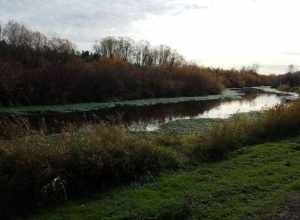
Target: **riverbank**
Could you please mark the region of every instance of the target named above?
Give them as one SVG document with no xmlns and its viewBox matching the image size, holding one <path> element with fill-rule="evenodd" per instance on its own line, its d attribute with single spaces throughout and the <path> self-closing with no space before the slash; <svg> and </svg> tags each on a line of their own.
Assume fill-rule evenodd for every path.
<svg viewBox="0 0 300 220">
<path fill-rule="evenodd" d="M 188 119 L 176 120 L 163 124 L 156 132 L 179 134 L 187 134 L 204 133 L 217 126 L 218 124 L 226 122 L 233 120 L 239 120 L 239 118 L 257 119 L 257 117 L 263 116 L 263 112 L 259 112 L 253 111 L 254 112 L 240 113 L 234 114 L 228 118 L 208 118 Z"/>
<path fill-rule="evenodd" d="M 209 101 L 219 100 L 226 99 L 240 99 L 242 94 L 237 91 L 231 90 L 226 88 L 221 94 L 204 96 L 192 97 L 165 98 L 146 99 L 125 101 L 111 102 L 91 103 L 87 103 L 64 105 L 55 105 L 33 106 L 7 107 L 0 107 L 0 114 L 11 114 L 20 115 L 37 114 L 44 113 L 42 114 L 53 113 L 83 112 L 96 111 L 102 109 L 109 109 L 123 107 L 128 107 L 135 106 L 133 107 L 144 106 L 151 106 L 161 104 L 167 104 L 188 102 Z"/>
<path fill-rule="evenodd" d="M 47 106 L 27 106 L 11 108 L 0 108 L 0 120 L 4 122 L 12 120 L 25 119 L 33 129 L 47 129 L 49 133 L 58 133 L 70 124 L 80 126 L 87 124 L 95 124 L 104 122 L 115 125 L 123 125 L 127 127 L 132 131 L 160 131 L 165 130 L 181 132 L 182 128 L 187 128 L 184 130 L 191 131 L 196 130 L 202 126 L 201 117 L 205 122 L 205 118 L 214 119 L 220 118 L 225 119 L 230 117 L 235 114 L 266 110 L 284 102 L 288 99 L 296 97 L 289 94 L 266 87 L 259 87 L 255 88 L 233 89 L 224 90 L 222 94 L 218 95 L 195 97 L 186 97 L 159 99 L 153 99 L 102 103 L 86 103 L 71 105 Z M 195 123 L 200 121 L 200 126 Z M 4 127 L 2 130 L 8 130 Z"/>
<path fill-rule="evenodd" d="M 13 139 L 0 142 L 0 169 L 0 184 L 1 196 L 0 200 L 3 218 L 7 218 L 14 214 L 23 214 L 51 204 L 59 205 L 67 199 L 72 201 L 79 197 L 112 190 L 117 187 L 133 184 L 142 185 L 151 181 L 159 174 L 167 172 L 188 172 L 208 162 L 212 163 L 226 159 L 231 153 L 242 149 L 246 146 L 298 135 L 300 130 L 300 103 L 296 102 L 289 105 L 275 107 L 265 112 L 262 117 L 249 118 L 248 116 L 241 116 L 219 123 L 203 132 L 186 134 L 142 133 L 129 132 L 123 128 L 100 125 L 68 130 L 61 134 L 48 136 L 43 133 L 29 133 L 23 137 Z"/>
<path fill-rule="evenodd" d="M 43 211 L 29 219 L 38 220 L 92 219 L 115 219 L 202 219 L 213 220 L 220 219 L 224 220 L 264 218 L 275 211 L 280 211 L 280 204 L 284 198 L 300 188 L 300 137 L 277 142 L 273 142 L 246 147 L 230 155 L 226 161 L 202 164 L 191 171 L 182 171 L 174 173 L 164 173 L 158 178 L 152 178 L 149 183 L 120 188 L 110 193 L 95 196 L 86 200 L 72 201 L 63 206 Z"/>
<path fill-rule="evenodd" d="M 210 101 L 225 100 L 241 99 L 244 94 L 242 89 L 247 90 L 257 91 L 263 93 L 275 94 L 288 97 L 293 97 L 297 98 L 299 96 L 297 94 L 292 92 L 282 91 L 272 88 L 269 86 L 262 86 L 258 87 L 247 87 L 236 89 L 227 89 L 223 90 L 220 94 L 203 96 L 187 97 L 166 98 L 144 99 L 136 100 L 120 101 L 110 102 L 88 103 L 83 103 L 63 105 L 46 105 L 38 106 L 40 105 L 28 106 L 4 107 L 0 107 L 0 114 L 10 114 L 21 115 L 36 114 L 59 113 L 80 112 L 84 112 L 95 111 L 103 109 L 108 109 L 124 107 L 128 107 L 135 106 L 133 107 L 150 106 L 164 104 L 169 104 L 189 102 Z"/>
</svg>

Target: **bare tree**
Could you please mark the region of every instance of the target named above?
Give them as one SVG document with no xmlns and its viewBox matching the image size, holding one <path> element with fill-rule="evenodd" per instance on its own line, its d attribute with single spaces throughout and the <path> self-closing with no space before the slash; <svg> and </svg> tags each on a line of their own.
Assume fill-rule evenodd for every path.
<svg viewBox="0 0 300 220">
<path fill-rule="evenodd" d="M 134 41 L 129 38 L 121 37 L 115 41 L 116 45 L 115 50 L 116 56 L 117 56 L 124 61 L 131 61 L 132 59 L 133 54 L 134 50 Z"/>
<path fill-rule="evenodd" d="M 48 43 L 48 41 L 47 37 L 43 34 L 39 32 L 33 32 L 32 35 L 32 42 L 31 46 L 32 48 L 37 50 L 41 50 L 47 47 Z"/>
<path fill-rule="evenodd" d="M 179 55 L 176 51 L 167 46 L 163 45 L 157 48 L 152 47 L 149 42 L 145 41 L 136 42 L 129 38 L 119 37 L 120 38 L 108 37 L 100 41 L 97 41 L 94 45 L 94 52 L 98 55 L 108 58 L 118 58 L 124 61 L 132 63 L 138 66 L 168 65 L 170 66 L 182 64 L 184 61 L 183 57 Z"/>
<path fill-rule="evenodd" d="M 54 50 L 60 53 L 73 53 L 76 47 L 72 42 L 66 39 L 58 38 L 53 38 L 49 40 L 45 35 L 39 32 L 32 31 L 25 26 L 14 21 L 9 21 L 4 28 L 0 28 L 2 35 L 2 39 L 5 39 L 7 43 L 13 45 L 21 47 L 28 47 L 37 50 L 41 50 L 47 48 L 51 50 Z"/>
<path fill-rule="evenodd" d="M 97 51 L 99 55 L 109 58 L 113 58 L 115 54 L 116 44 L 116 39 L 113 37 L 107 37 L 105 38 L 99 42 L 98 43 L 94 48 L 96 48 L 95 51 Z"/>
<path fill-rule="evenodd" d="M 69 54 L 74 52 L 76 46 L 70 41 L 66 39 L 58 38 L 53 38 L 47 43 L 49 43 L 50 49 L 56 51 L 60 53 L 67 53 Z"/>
<path fill-rule="evenodd" d="M 149 57 L 149 50 L 150 46 L 149 42 L 145 41 L 139 41 L 141 42 L 135 43 L 134 50 L 134 63 L 139 66 L 144 66 L 146 62 L 147 58 L 148 55 Z"/>
<path fill-rule="evenodd" d="M 161 45 L 159 49 L 159 65 L 164 65 L 168 63 L 171 53 L 171 48 L 167 46 L 163 45 Z"/>
<path fill-rule="evenodd" d="M 19 24 L 13 21 L 9 21 L 6 25 L 4 29 L 4 33 L 3 31 L 4 36 L 9 44 L 13 44 L 13 45 L 17 44 L 18 40 L 18 34 L 20 27 L 19 29 Z"/>
<path fill-rule="evenodd" d="M 3 29 L 2 34 L 2 38 L 4 38 L 7 42 L 8 43 L 16 46 L 31 47 L 32 47 L 34 38 L 34 32 L 25 26 L 14 21 L 9 21 Z"/>
</svg>

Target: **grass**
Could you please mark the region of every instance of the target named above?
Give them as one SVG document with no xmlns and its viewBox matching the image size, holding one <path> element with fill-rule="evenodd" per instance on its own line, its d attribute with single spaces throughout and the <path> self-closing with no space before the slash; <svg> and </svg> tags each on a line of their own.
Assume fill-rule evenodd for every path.
<svg viewBox="0 0 300 220">
<path fill-rule="evenodd" d="M 295 93 L 299 95 L 300 93 L 300 86 L 290 86 L 286 84 L 284 84 L 279 86 L 278 85 L 277 89 L 283 91 L 291 93 Z"/>
<path fill-rule="evenodd" d="M 296 102 L 285 105 L 280 105 L 266 111 L 258 116 L 244 115 L 235 117 L 222 123 L 218 123 L 203 135 L 195 139 L 194 146 L 192 152 L 192 157 L 196 158 L 196 160 L 202 159 L 203 160 L 217 160 L 221 159 L 229 153 L 246 145 L 251 144 L 262 143 L 266 141 L 292 136 L 299 133 L 300 129 L 300 102 Z"/>
<path fill-rule="evenodd" d="M 49 136 L 42 134 L 35 134 L 11 140 L 6 140 L 0 141 L 0 209 L 0 217 L 6 218 L 14 214 L 22 214 L 38 206 L 42 206 L 59 203 L 68 198 L 73 198 L 77 196 L 96 191 L 106 190 L 116 185 L 123 184 L 133 181 L 143 181 L 143 177 L 154 175 L 165 169 L 176 169 L 181 166 L 181 156 L 175 151 L 152 144 L 151 139 L 142 139 L 129 133 L 123 128 L 98 125 L 99 126 L 87 127 L 73 131 L 72 129 L 61 134 Z M 60 180 L 56 185 L 56 180 Z"/>
<path fill-rule="evenodd" d="M 190 169 L 199 166 L 201 170 L 204 162 L 214 162 L 226 159 L 229 154 L 251 144 L 263 143 L 272 140 L 279 140 L 286 137 L 299 135 L 300 127 L 300 101 L 283 106 L 278 106 L 257 116 L 242 115 L 215 125 L 202 132 L 187 134 L 162 133 L 158 134 L 138 134 L 129 132 L 123 128 L 104 126 L 89 126 L 75 130 L 71 129 L 59 135 L 49 136 L 39 133 L 0 142 L 0 198 L 2 213 L 6 217 L 14 213 L 21 213 L 40 206 L 62 202 L 67 198 L 73 199 L 86 193 L 90 194 L 99 191 L 104 191 L 120 185 L 125 185 L 129 183 L 144 183 L 152 179 L 158 174 L 167 170 Z M 178 187 L 173 200 L 162 202 L 156 201 L 152 202 L 159 207 L 169 206 L 161 212 L 161 217 L 157 216 L 162 219 L 166 216 L 176 214 L 172 218 L 179 219 L 191 213 L 191 199 L 197 192 L 188 192 L 198 186 L 185 181 L 198 174 L 191 172 L 178 172 L 183 174 L 173 183 L 183 181 Z M 218 167 L 214 164 L 207 164 L 203 166 L 211 169 L 210 173 L 218 173 Z M 273 147 L 263 146 L 269 154 L 273 154 Z M 206 179 L 206 184 L 213 185 L 210 179 Z M 249 163 L 247 167 L 242 168 L 247 171 L 251 168 Z M 153 195 L 144 195 L 151 200 Z M 231 176 L 233 182 L 238 176 Z M 167 212 L 172 209 L 181 211 Z M 252 178 L 258 178 L 255 172 Z M 286 153 L 281 152 L 282 156 L 286 157 Z M 259 166 L 252 168 L 259 171 Z M 130 216 L 126 219 L 137 219 Z M 258 160 L 264 160 L 264 155 Z M 219 174 L 213 181 L 217 181 Z M 274 186 L 273 181 L 270 187 Z"/>
<path fill-rule="evenodd" d="M 184 134 L 187 133 L 195 133 L 204 132 L 208 130 L 210 128 L 216 125 L 217 123 L 224 122 L 224 120 L 222 119 L 209 119 L 204 118 L 202 119 L 192 119 L 171 121 L 171 122 L 161 125 L 158 131 L 157 132 Z"/>
<path fill-rule="evenodd" d="M 97 219 L 109 220 L 126 219 L 175 219 L 183 212 L 183 219 L 209 219 L 214 220 L 255 219 L 260 217 L 265 208 L 273 205 L 274 201 L 278 201 L 288 192 L 291 187 L 300 186 L 300 138 L 294 138 L 283 141 L 252 146 L 244 148 L 230 155 L 227 160 L 215 163 L 205 163 L 193 170 L 173 173 L 165 173 L 150 183 L 143 185 L 134 185 L 116 190 L 112 192 L 95 196 L 91 199 L 72 201 L 63 206 L 42 211 L 29 220 L 41 220 L 86 219 L 90 220 Z"/>
<path fill-rule="evenodd" d="M 269 86 L 260 86 L 258 87 L 251 87 L 254 89 L 267 93 L 276 94 L 284 96 L 294 96 L 298 97 L 298 94 L 293 92 L 293 91 L 290 90 L 290 91 L 283 87 L 280 87 L 276 89 Z"/>
<path fill-rule="evenodd" d="M 9 107 L 0 107 L 0 114 L 10 114 L 23 115 L 45 113 L 54 113 L 52 112 L 58 113 L 79 112 L 83 112 L 94 111 L 102 109 L 106 109 L 118 107 L 139 106 L 147 106 L 161 104 L 167 104 L 184 102 L 199 101 L 204 101 L 226 99 L 235 99 L 240 98 L 240 93 L 236 91 L 232 90 L 226 89 L 219 95 L 214 95 L 194 97 L 165 98 L 148 99 L 140 100 L 122 101 L 99 103 L 86 103 L 76 104 L 62 105 L 40 106 L 31 106 Z"/>
<path fill-rule="evenodd" d="M 249 118 L 254 120 L 261 115 L 261 112 L 260 112 L 252 111 L 254 112 L 243 113 L 239 113 L 235 114 L 228 119 L 209 118 L 189 119 L 182 119 L 166 123 L 160 126 L 159 130 L 156 131 L 158 132 L 167 133 L 178 134 L 182 134 L 201 133 L 206 132 L 214 128 L 219 124 L 221 123 L 221 124 L 227 121 L 240 119 L 241 118 Z"/>
</svg>

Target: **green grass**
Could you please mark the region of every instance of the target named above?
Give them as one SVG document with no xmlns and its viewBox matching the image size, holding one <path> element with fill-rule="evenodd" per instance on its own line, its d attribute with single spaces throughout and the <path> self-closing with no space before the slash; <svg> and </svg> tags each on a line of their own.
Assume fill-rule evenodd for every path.
<svg viewBox="0 0 300 220">
<path fill-rule="evenodd" d="M 42 133 L 0 142 L 0 194 L 2 194 L 0 207 L 5 209 L 3 213 L 7 216 L 29 212 L 39 206 L 51 203 L 57 204 L 56 200 L 61 201 L 62 197 L 55 188 L 51 188 L 44 193 L 45 189 L 58 177 L 62 180 L 67 196 L 71 198 L 82 196 L 82 192 L 89 193 L 99 192 L 109 188 L 134 182 L 145 182 L 145 176 L 155 176 L 167 170 L 187 169 L 201 163 L 224 160 L 230 153 L 252 144 L 257 144 L 272 140 L 298 135 L 300 130 L 300 102 L 282 106 L 278 106 L 263 113 L 259 117 L 246 115 L 237 116 L 209 128 L 204 132 L 187 134 L 159 133 L 148 135 L 132 133 L 123 128 L 113 127 L 108 127 L 104 125 L 86 127 L 65 132 L 61 135 L 52 136 L 48 137 Z M 178 219 L 190 212 L 189 192 L 183 202 L 175 196 L 177 203 L 172 205 L 172 209 L 182 211 L 172 219 Z M 164 211 L 160 218 L 171 215 L 173 212 Z M 184 192 L 189 184 L 182 184 L 180 192 Z"/>
<path fill-rule="evenodd" d="M 300 101 L 283 106 L 277 106 L 257 116 L 245 115 L 237 116 L 209 128 L 204 132 L 187 134 L 165 133 L 158 133 L 149 135 L 132 133 L 123 128 L 101 125 L 67 129 L 62 135 L 48 136 L 42 133 L 30 134 L 17 138 L 0 142 L 0 194 L 2 193 L 0 201 L 0 207 L 5 209 L 0 213 L 8 216 L 30 212 L 38 206 L 46 205 L 50 203 L 55 204 L 63 198 L 54 187 L 45 190 L 58 177 L 62 180 L 65 190 L 60 189 L 60 193 L 64 191 L 69 198 L 83 196 L 82 192 L 89 193 L 100 192 L 106 189 L 135 182 L 146 182 L 162 172 L 181 169 L 187 170 L 205 162 L 221 161 L 227 158 L 229 154 L 252 144 L 264 143 L 268 141 L 299 135 L 300 127 Z M 181 183 L 175 193 L 171 190 L 168 195 L 170 201 L 152 201 L 157 195 L 149 189 L 153 194 L 149 195 L 150 200 L 159 210 L 146 209 L 136 210 L 143 215 L 158 215 L 158 219 L 165 219 L 167 215 L 169 219 L 183 219 L 191 213 L 192 196 L 197 195 L 198 191 L 192 191 L 198 187 L 192 177 L 196 177 L 198 172 L 205 176 L 201 171 L 177 172 L 178 179 L 167 178 L 167 182 Z M 223 174 L 215 177 L 214 182 L 225 173 L 225 184 L 232 184 L 240 176 L 234 176 L 217 166 L 211 168 L 211 164 L 205 164 L 206 169 L 210 169 L 209 176 L 199 187 L 207 192 L 206 185 L 212 186 L 210 179 L 219 173 Z M 264 145 L 260 147 L 265 150 L 259 161 L 261 166 L 270 165 L 267 159 L 271 156 L 278 154 L 283 159 L 288 160 L 286 152 L 273 152 L 273 148 Z M 248 182 L 260 177 L 259 171 L 261 167 L 252 167 L 255 163 L 250 162 L 238 172 L 253 170 L 253 177 L 247 179 Z M 137 219 L 137 216 L 129 216 L 120 219 Z M 143 203 L 133 196 L 133 201 L 137 201 L 139 206 Z M 269 183 L 271 187 L 276 186 L 277 181 Z M 257 187 L 264 187 L 264 183 L 258 182 Z M 216 187 L 221 188 L 223 184 L 219 183 Z M 239 163 L 231 166 L 239 168 Z M 218 200 L 213 195 L 212 202 Z M 282 174 L 289 174 L 286 169 Z M 113 201 L 118 201 L 118 195 Z M 247 158 L 240 161 L 247 162 Z M 124 199 L 129 197 L 123 194 Z M 290 165 L 289 160 L 285 164 Z M 162 178 L 159 182 L 164 182 Z M 126 206 L 124 210 L 129 210 Z M 227 196 L 231 196 L 230 192 Z M 105 204 L 109 204 L 108 200 Z"/>
<path fill-rule="evenodd" d="M 300 95 L 300 86 L 290 86 L 286 84 L 284 84 L 277 87 L 277 89 L 281 91 L 293 93 L 295 93 L 299 95 Z"/>
<path fill-rule="evenodd" d="M 34 134 L 11 140 L 0 140 L 0 219 L 6 219 L 15 215 L 21 215 L 30 211 L 37 207 L 60 203 L 64 200 L 65 196 L 60 196 L 63 194 L 70 198 L 77 197 L 86 193 L 98 192 L 116 186 L 134 181 L 143 181 L 145 176 L 156 175 L 163 170 L 171 170 L 178 169 L 184 160 L 180 154 L 173 150 L 159 145 L 153 144 L 154 140 L 138 137 L 134 134 L 128 132 L 123 128 L 99 125 L 95 126 L 82 128 L 78 130 L 71 129 L 67 132 L 60 134 L 48 136 L 43 134 Z M 61 180 L 60 187 L 53 186 L 53 181 L 58 178 Z"/>
<path fill-rule="evenodd" d="M 260 86 L 258 87 L 251 87 L 253 88 L 266 93 L 276 94 L 286 96 L 298 96 L 297 94 L 291 91 L 286 91 L 280 88 L 276 89 L 269 86 Z"/>
<path fill-rule="evenodd" d="M 224 122 L 232 120 L 235 118 L 246 117 L 248 117 L 254 120 L 261 115 L 262 112 L 258 112 L 254 111 L 253 112 L 243 113 L 238 113 L 233 115 L 228 119 L 209 118 L 189 119 L 183 119 L 169 122 L 160 126 L 159 130 L 155 131 L 158 132 L 166 133 L 181 134 L 186 134 L 197 133 L 201 132 L 201 133 L 209 131 L 211 129 L 217 125 Z"/>
<path fill-rule="evenodd" d="M 85 200 L 71 201 L 63 206 L 43 211 L 31 218 L 31 220 L 57 220 L 70 219 L 75 220 L 80 219 L 92 220 L 101 219 L 105 220 L 130 219 L 186 219 L 190 216 L 194 219 L 232 220 L 237 219 L 256 219 L 265 208 L 272 205 L 286 194 L 291 187 L 299 186 L 300 170 L 300 138 L 293 138 L 285 141 L 261 144 L 244 148 L 230 155 L 227 160 L 215 163 L 205 163 L 192 170 L 163 174 L 154 181 L 144 185 L 132 185 Z M 186 210 L 190 203 L 190 214 L 182 218 L 178 217 L 182 210 Z"/>
<path fill-rule="evenodd" d="M 214 119 L 204 118 L 202 119 L 187 119 L 172 121 L 168 123 L 162 125 L 157 132 L 175 133 L 180 134 L 188 133 L 205 132 L 210 128 L 216 125 L 216 123 L 219 123 L 225 121 L 222 119 Z"/>
<path fill-rule="evenodd" d="M 167 104 L 184 102 L 199 101 L 205 101 L 225 99 L 237 99 L 241 97 L 239 92 L 233 90 L 225 89 L 222 94 L 216 95 L 203 96 L 195 97 L 189 97 L 167 98 L 146 99 L 140 100 L 119 101 L 113 102 L 91 103 L 85 103 L 62 105 L 36 106 L 31 106 L 9 107 L 0 107 L 0 114 L 13 114 L 22 115 L 38 113 L 49 113 L 53 112 L 57 113 L 80 112 L 94 111 L 102 109 L 106 109 L 118 107 L 141 106 L 148 106 L 160 104 Z"/>
</svg>

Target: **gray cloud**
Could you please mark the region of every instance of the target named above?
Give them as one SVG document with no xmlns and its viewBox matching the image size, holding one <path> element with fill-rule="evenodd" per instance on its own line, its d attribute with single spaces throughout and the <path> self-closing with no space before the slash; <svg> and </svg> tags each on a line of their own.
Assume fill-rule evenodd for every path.
<svg viewBox="0 0 300 220">
<path fill-rule="evenodd" d="M 131 23 L 138 20 L 145 19 L 145 17 L 150 15 L 173 14 L 177 14 L 187 10 L 197 10 L 206 7 L 197 4 L 192 0 L 84 0 L 70 0 L 66 1 L 58 0 L 0 0 L 0 21 L 5 22 L 10 19 L 16 20 L 48 34 L 55 33 L 64 37 L 70 38 L 74 41 L 82 45 L 86 44 L 107 35 L 124 35 L 128 34 Z"/>
</svg>

